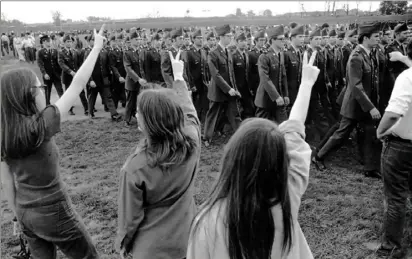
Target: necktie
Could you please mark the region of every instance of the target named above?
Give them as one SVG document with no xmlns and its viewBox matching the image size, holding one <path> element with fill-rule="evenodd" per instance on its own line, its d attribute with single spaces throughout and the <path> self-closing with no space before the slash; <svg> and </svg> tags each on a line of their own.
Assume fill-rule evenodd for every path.
<svg viewBox="0 0 412 259">
<path fill-rule="evenodd" d="M 227 48 L 225 48 L 225 52 L 227 57 L 228 57 L 228 53 Z"/>
<path fill-rule="evenodd" d="M 246 62 L 246 56 L 244 52 L 243 53 L 243 57 L 245 62 Z"/>
</svg>

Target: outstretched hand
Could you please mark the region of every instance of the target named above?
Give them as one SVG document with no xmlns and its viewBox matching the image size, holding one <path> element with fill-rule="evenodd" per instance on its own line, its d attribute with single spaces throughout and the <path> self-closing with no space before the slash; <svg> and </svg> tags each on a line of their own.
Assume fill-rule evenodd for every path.
<svg viewBox="0 0 412 259">
<path fill-rule="evenodd" d="M 171 60 L 173 74 L 174 76 L 174 80 L 180 80 L 184 81 L 183 76 L 184 62 L 180 60 L 181 50 L 179 50 L 175 58 L 174 59 L 173 55 L 171 51 L 169 51 L 170 60 Z"/>
<path fill-rule="evenodd" d="M 390 53 L 389 52 L 390 60 L 391 61 L 393 62 L 398 61 L 402 61 L 402 58 L 403 60 L 405 56 L 400 52 L 398 51 L 394 51 Z"/>
<path fill-rule="evenodd" d="M 94 48 L 102 49 L 104 46 L 107 39 L 103 36 L 104 28 L 105 28 L 105 24 L 103 24 L 101 28 L 97 34 L 96 29 L 94 29 Z"/>
<path fill-rule="evenodd" d="M 301 80 L 302 84 L 313 86 L 315 83 L 320 72 L 320 71 L 317 67 L 313 65 L 316 58 L 317 52 L 318 51 L 313 52 L 310 59 L 308 61 L 308 53 L 309 52 L 305 51 L 303 57 L 302 76 Z"/>
</svg>

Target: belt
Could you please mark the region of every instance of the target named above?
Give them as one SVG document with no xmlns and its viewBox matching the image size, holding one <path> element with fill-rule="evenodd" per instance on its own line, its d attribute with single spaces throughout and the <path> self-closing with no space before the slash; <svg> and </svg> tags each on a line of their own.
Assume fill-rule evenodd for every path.
<svg viewBox="0 0 412 259">
<path fill-rule="evenodd" d="M 406 139 L 401 138 L 396 136 L 388 136 L 387 139 L 389 141 L 396 141 L 404 143 L 408 143 L 412 144 L 412 140 Z"/>
</svg>

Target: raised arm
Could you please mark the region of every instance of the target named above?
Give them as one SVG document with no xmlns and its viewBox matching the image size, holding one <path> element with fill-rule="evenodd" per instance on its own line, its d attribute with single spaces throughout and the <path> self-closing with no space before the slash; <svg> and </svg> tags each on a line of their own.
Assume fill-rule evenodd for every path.
<svg viewBox="0 0 412 259">
<path fill-rule="evenodd" d="M 78 96 L 85 87 L 89 80 L 101 49 L 102 49 L 106 38 L 103 37 L 104 25 L 103 25 L 98 34 L 94 31 L 95 37 L 95 42 L 94 46 L 92 50 L 85 61 L 82 65 L 79 70 L 75 75 L 70 86 L 63 95 L 55 104 L 59 110 L 61 114 L 65 114 L 70 108 L 78 97 Z"/>
</svg>

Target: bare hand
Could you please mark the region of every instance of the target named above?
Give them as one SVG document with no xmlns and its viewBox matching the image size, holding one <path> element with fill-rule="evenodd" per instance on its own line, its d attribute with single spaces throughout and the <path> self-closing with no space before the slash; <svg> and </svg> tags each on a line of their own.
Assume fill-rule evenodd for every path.
<svg viewBox="0 0 412 259">
<path fill-rule="evenodd" d="M 193 87 L 189 90 L 192 92 L 197 92 L 197 88 L 195 87 Z"/>
<path fill-rule="evenodd" d="M 141 77 L 138 81 L 140 85 L 143 85 L 147 83 L 148 82 L 144 79 L 142 78 Z"/>
<path fill-rule="evenodd" d="M 91 86 L 89 87 L 95 88 L 96 86 L 95 82 L 93 81 L 91 81 L 89 85 Z"/>
<path fill-rule="evenodd" d="M 45 80 L 50 80 L 50 78 L 48 74 L 45 74 L 44 77 Z"/>
<path fill-rule="evenodd" d="M 397 61 L 402 61 L 405 57 L 402 53 L 398 51 L 394 51 L 394 52 L 389 53 L 390 59 L 390 61 L 394 62 Z"/>
<path fill-rule="evenodd" d="M 72 74 L 70 75 L 74 77 L 76 74 L 73 70 L 70 74 Z"/>
<path fill-rule="evenodd" d="M 184 80 L 183 77 L 184 62 L 180 60 L 181 50 L 179 50 L 175 58 L 173 58 L 173 55 L 171 51 L 169 51 L 169 56 L 171 61 L 173 74 L 175 80 Z"/>
<path fill-rule="evenodd" d="M 108 40 L 103 36 L 105 25 L 104 23 L 101 28 L 97 34 L 96 29 L 94 29 L 94 46 L 93 48 L 101 49 L 105 46 L 105 42 Z"/>
<path fill-rule="evenodd" d="M 285 105 L 289 105 L 290 103 L 290 99 L 287 97 L 284 98 Z"/>
<path fill-rule="evenodd" d="M 330 83 L 328 83 L 326 84 L 327 88 L 332 88 L 332 84 Z"/>
<path fill-rule="evenodd" d="M 231 88 L 228 93 L 230 96 L 236 96 L 237 95 L 236 91 L 232 88 Z"/>
<path fill-rule="evenodd" d="M 119 77 L 119 81 L 120 83 L 124 83 L 125 81 L 126 80 L 122 77 Z"/>
<path fill-rule="evenodd" d="M 375 108 L 373 108 L 370 112 L 370 113 L 372 117 L 372 119 L 377 120 L 379 120 L 381 117 L 381 115 L 379 111 Z"/>
<path fill-rule="evenodd" d="M 284 99 L 281 97 L 280 97 L 276 99 L 277 106 L 284 106 L 285 104 Z"/>
<path fill-rule="evenodd" d="M 313 66 L 317 53 L 317 51 L 314 51 L 309 61 L 308 60 L 308 55 L 307 51 L 305 51 L 303 57 L 302 76 L 301 82 L 305 85 L 309 85 L 312 87 L 315 83 L 319 74 L 320 70 L 315 66 Z"/>
</svg>

